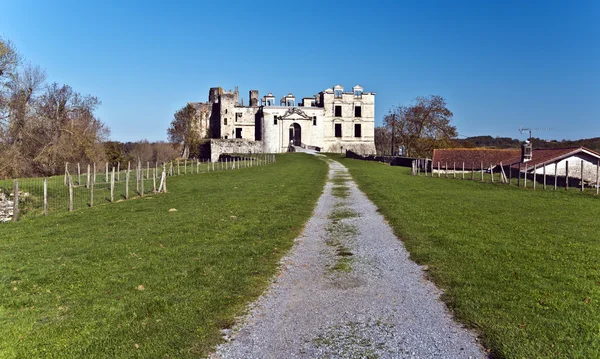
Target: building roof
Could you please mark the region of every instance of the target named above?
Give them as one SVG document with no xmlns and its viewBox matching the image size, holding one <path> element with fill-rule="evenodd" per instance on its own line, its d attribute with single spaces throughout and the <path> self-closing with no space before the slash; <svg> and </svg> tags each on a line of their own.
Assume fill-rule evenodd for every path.
<svg viewBox="0 0 600 359">
<path fill-rule="evenodd" d="M 535 166 L 540 166 L 544 164 L 557 162 L 580 152 L 584 152 L 600 159 L 600 154 L 584 147 L 569 147 L 571 148 L 547 149 L 533 149 L 532 154 L 532 159 L 526 162 L 528 168 L 532 168 Z M 511 160 L 505 164 L 509 164 L 516 163 L 511 167 L 518 168 L 518 162 L 520 162 L 520 156 L 516 156 L 510 159 Z"/>
<path fill-rule="evenodd" d="M 482 161 L 484 168 L 490 166 L 490 164 L 495 166 L 501 162 L 504 164 L 508 164 L 510 159 L 516 157 L 520 157 L 521 149 L 500 149 L 478 148 L 452 148 L 448 149 L 434 149 L 432 161 L 434 168 L 437 168 L 438 161 L 442 167 L 447 166 L 454 166 L 455 164 L 457 169 L 462 168 L 463 161 L 465 170 L 480 169 Z"/>
<path fill-rule="evenodd" d="M 465 165 L 465 170 L 480 169 L 482 161 L 484 167 L 495 166 L 501 163 L 505 166 L 510 166 L 518 169 L 521 158 L 521 149 L 500 149 L 478 148 L 451 148 L 449 149 L 434 149 L 432 161 L 434 168 L 438 167 L 438 161 L 443 169 L 447 164 L 450 169 L 456 164 L 456 169 L 461 169 L 463 161 Z M 570 147 L 572 148 L 548 149 L 533 149 L 532 154 L 532 160 L 526 162 L 528 169 L 548 163 L 553 163 L 578 153 L 583 152 L 600 159 L 600 154 L 584 147 Z"/>
</svg>

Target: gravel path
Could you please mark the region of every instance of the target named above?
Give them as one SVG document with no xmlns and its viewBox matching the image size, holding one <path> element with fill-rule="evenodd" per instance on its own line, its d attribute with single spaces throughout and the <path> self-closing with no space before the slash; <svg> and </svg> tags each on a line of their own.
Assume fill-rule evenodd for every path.
<svg viewBox="0 0 600 359">
<path fill-rule="evenodd" d="M 289 255 L 282 259 L 281 272 L 267 292 L 254 304 L 238 326 L 226 334 L 229 341 L 218 347 L 212 358 L 484 358 L 485 354 L 473 334 L 453 321 L 445 306 L 439 299 L 440 291 L 424 277 L 421 267 L 408 259 L 408 253 L 375 207 L 357 187 L 341 164 L 330 160 L 329 180 L 312 217 Z"/>
</svg>

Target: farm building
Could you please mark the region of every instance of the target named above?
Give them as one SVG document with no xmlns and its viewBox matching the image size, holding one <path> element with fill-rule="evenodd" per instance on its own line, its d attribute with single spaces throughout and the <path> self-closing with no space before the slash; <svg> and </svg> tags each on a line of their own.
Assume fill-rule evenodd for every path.
<svg viewBox="0 0 600 359">
<path fill-rule="evenodd" d="M 600 158 L 600 154 L 584 147 L 577 147 L 573 148 L 551 149 L 532 149 L 530 159 L 524 159 L 521 150 L 517 149 L 456 148 L 452 149 L 435 149 L 432 160 L 432 172 L 438 172 L 454 171 L 459 172 L 463 170 L 463 162 L 465 171 L 486 171 L 501 172 L 500 164 L 506 174 L 512 173 L 513 176 L 524 175 L 533 178 L 534 173 L 540 175 L 556 176 L 562 178 L 559 182 L 564 182 L 567 177 L 571 180 L 583 181 L 590 185 L 595 185 Z"/>
</svg>

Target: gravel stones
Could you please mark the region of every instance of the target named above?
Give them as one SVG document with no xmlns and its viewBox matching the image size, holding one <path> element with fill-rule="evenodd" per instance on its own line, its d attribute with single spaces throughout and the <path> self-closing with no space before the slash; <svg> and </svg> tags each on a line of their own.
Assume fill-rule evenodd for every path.
<svg viewBox="0 0 600 359">
<path fill-rule="evenodd" d="M 239 325 L 225 333 L 227 342 L 219 346 L 211 358 L 482 358 L 486 356 L 473 333 L 454 322 L 446 307 L 439 299 L 440 291 L 424 277 L 422 268 L 411 261 L 401 241 L 396 237 L 376 208 L 356 186 L 339 162 L 330 161 L 329 180 L 313 215 L 290 253 L 281 261 L 281 274 L 276 278 L 268 291 L 256 302 L 252 304 L 247 315 L 239 320 Z"/>
</svg>

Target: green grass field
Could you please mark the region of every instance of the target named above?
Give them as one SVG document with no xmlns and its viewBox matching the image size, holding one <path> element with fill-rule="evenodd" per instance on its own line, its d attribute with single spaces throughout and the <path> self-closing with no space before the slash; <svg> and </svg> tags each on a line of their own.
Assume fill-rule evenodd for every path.
<svg viewBox="0 0 600 359">
<path fill-rule="evenodd" d="M 220 329 L 230 327 L 249 302 L 261 294 L 276 271 L 278 260 L 288 250 L 310 216 L 325 182 L 327 167 L 324 161 L 303 154 L 279 155 L 276 163 L 237 171 L 226 171 L 171 177 L 167 180 L 169 193 L 149 196 L 106 206 L 100 206 L 0 226 L 0 358 L 180 358 L 205 356 L 220 340 Z"/>
<path fill-rule="evenodd" d="M 481 333 L 484 344 L 497 358 L 600 358 L 600 198 L 575 191 L 537 191 L 498 184 L 409 175 L 409 169 L 370 162 L 334 157 L 347 166 L 360 187 L 379 208 L 409 250 L 413 260 L 428 266 L 428 273 L 434 282 L 445 291 L 443 297 L 457 318 Z"/>
<path fill-rule="evenodd" d="M 157 167 L 157 171 L 147 163 L 148 167 L 141 166 L 138 182 L 136 178 L 135 164 L 131 167 L 129 183 L 126 179 L 126 170 L 115 171 L 115 184 L 112 197 L 112 203 L 156 192 L 160 186 L 160 178 L 163 171 L 174 176 L 243 169 L 256 166 L 261 166 L 269 163 L 270 154 L 243 155 L 246 159 L 241 161 L 236 160 L 235 164 L 230 161 L 217 163 L 189 161 L 174 161 Z M 78 172 L 76 165 L 71 164 L 69 169 L 73 185 L 73 199 L 72 208 L 76 210 L 111 203 L 110 183 L 112 174 L 111 168 L 107 177 L 104 165 L 99 165 L 96 170 L 96 177 L 90 174 L 88 178 L 86 166 L 82 166 Z M 19 200 L 19 219 L 38 217 L 44 215 L 43 188 L 44 178 L 25 178 L 19 179 L 19 191 L 23 194 Z M 69 211 L 70 205 L 69 187 L 64 184 L 70 181 L 62 175 L 47 178 L 47 215 Z M 10 197 L 14 192 L 14 180 L 0 180 L 0 193 Z M 89 184 L 94 181 L 93 187 Z"/>
</svg>

